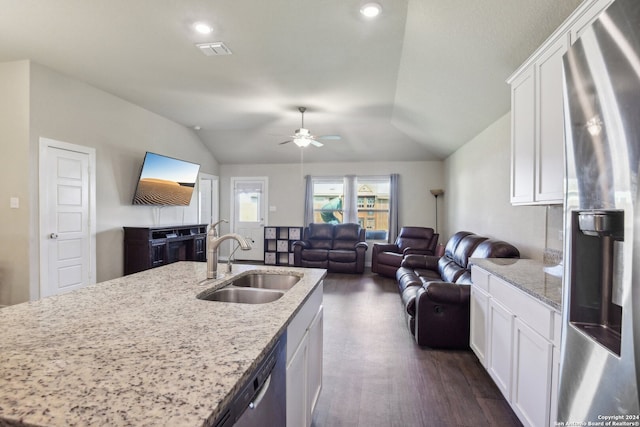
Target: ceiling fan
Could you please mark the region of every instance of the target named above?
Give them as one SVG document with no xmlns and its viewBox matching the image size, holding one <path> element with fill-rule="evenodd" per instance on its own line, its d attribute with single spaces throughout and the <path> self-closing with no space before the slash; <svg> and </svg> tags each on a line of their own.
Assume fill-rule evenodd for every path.
<svg viewBox="0 0 640 427">
<path fill-rule="evenodd" d="M 294 135 L 290 136 L 292 139 L 282 142 L 278 145 L 286 144 L 290 142 L 294 142 L 299 148 L 304 148 L 310 145 L 313 145 L 317 147 L 321 147 L 325 144 L 317 140 L 338 140 L 342 138 L 338 135 L 326 135 L 318 136 L 312 135 L 308 129 L 304 128 L 304 114 L 306 110 L 306 107 L 298 107 L 302 117 L 301 127 L 295 131 Z"/>
</svg>

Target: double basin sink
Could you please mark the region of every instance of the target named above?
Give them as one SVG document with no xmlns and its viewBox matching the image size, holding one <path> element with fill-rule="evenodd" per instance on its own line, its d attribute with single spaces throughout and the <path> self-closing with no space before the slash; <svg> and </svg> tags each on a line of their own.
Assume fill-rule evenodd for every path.
<svg viewBox="0 0 640 427">
<path fill-rule="evenodd" d="M 258 272 L 244 275 L 232 280 L 232 281 L 223 287 L 214 291 L 206 290 L 197 295 L 198 299 L 213 301 L 252 304 L 262 304 L 272 302 L 282 297 L 286 291 L 292 288 L 300 279 L 300 277 L 292 274 L 264 273 Z"/>
</svg>

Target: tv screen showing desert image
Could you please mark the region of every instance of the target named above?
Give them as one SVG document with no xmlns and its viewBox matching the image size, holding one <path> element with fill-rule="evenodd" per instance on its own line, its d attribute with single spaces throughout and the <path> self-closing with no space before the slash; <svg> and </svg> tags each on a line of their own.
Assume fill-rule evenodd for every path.
<svg viewBox="0 0 640 427">
<path fill-rule="evenodd" d="M 138 205 L 189 206 L 200 166 L 197 164 L 148 152 L 145 156 L 136 190 L 133 199 L 133 203 Z"/>
</svg>

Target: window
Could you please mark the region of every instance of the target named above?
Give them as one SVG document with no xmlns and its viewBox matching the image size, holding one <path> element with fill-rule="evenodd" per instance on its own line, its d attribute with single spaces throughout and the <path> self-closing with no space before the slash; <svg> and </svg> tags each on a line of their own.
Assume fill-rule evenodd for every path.
<svg viewBox="0 0 640 427">
<path fill-rule="evenodd" d="M 358 206 L 358 218 L 364 222 L 367 230 L 367 240 L 378 241 L 387 241 L 389 222 L 390 179 L 387 175 L 383 177 L 358 177 L 357 185 L 358 187 L 358 198 L 363 198 L 364 202 L 364 206 Z"/>
<path fill-rule="evenodd" d="M 357 196 L 355 200 L 358 222 L 366 230 L 367 240 L 376 241 L 386 241 L 388 236 L 390 199 L 390 176 L 361 176 L 356 178 Z M 342 223 L 344 219 L 345 181 L 343 177 L 327 178 L 313 177 L 312 181 L 313 195 L 313 223 Z"/>
<path fill-rule="evenodd" d="M 343 223 L 343 217 L 344 185 L 342 178 L 328 179 L 318 179 L 314 178 L 313 185 L 313 201 L 314 223 Z"/>
</svg>

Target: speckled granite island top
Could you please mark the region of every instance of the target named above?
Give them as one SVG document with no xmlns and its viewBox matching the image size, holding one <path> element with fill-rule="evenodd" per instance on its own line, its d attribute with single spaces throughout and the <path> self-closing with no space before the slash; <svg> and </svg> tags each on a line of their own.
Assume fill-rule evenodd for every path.
<svg viewBox="0 0 640 427">
<path fill-rule="evenodd" d="M 471 258 L 470 263 L 479 267 L 499 277 L 550 306 L 559 311 L 561 310 L 562 292 L 562 278 L 546 273 L 544 267 L 550 267 L 537 260 L 527 259 L 514 259 L 492 258 L 485 259 L 477 258 Z"/>
<path fill-rule="evenodd" d="M 224 286 L 231 276 L 204 283 L 206 263 L 181 262 L 90 286 L 71 293 L 0 309 L 0 426 L 26 425 L 31 426 L 200 426 L 214 419 L 227 404 L 269 348 L 286 328 L 295 313 L 325 275 L 325 270 L 264 266 L 234 265 L 234 276 L 253 270 L 277 272 L 293 272 L 302 276 L 301 280 L 279 300 L 265 304 L 239 304 L 199 300 L 195 296 L 205 289 Z"/>
</svg>

